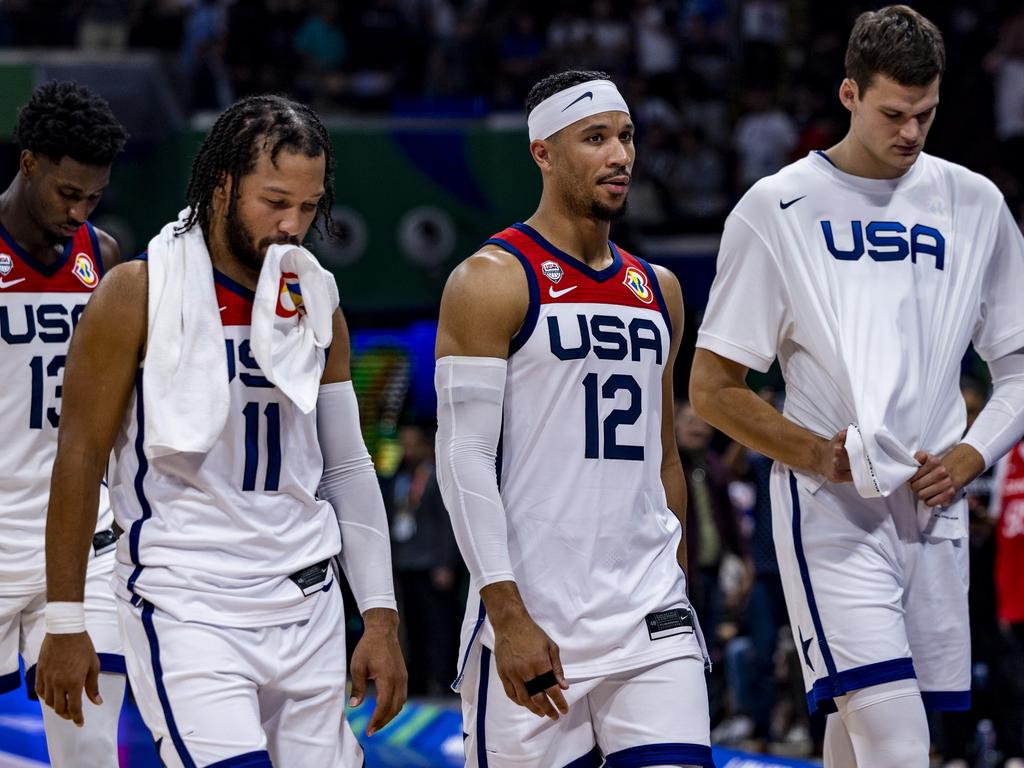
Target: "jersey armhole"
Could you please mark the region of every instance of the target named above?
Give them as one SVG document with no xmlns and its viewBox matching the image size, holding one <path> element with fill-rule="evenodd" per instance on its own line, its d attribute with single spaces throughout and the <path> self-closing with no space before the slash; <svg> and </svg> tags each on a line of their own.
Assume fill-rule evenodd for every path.
<svg viewBox="0 0 1024 768">
<path fill-rule="evenodd" d="M 671 339 L 673 335 L 673 326 L 669 312 L 656 274 L 652 266 L 645 260 L 634 255 L 634 257 L 644 269 L 653 290 L 657 304 L 665 322 Z"/>
<path fill-rule="evenodd" d="M 510 341 L 509 352 L 509 358 L 522 348 L 529 339 L 535 328 L 539 313 L 539 289 L 535 272 L 526 256 L 516 247 L 505 240 L 495 237 L 487 240 L 483 245 L 494 245 L 515 256 L 523 268 L 527 279 L 529 296 L 529 303 L 527 312 L 523 322 Z"/>
</svg>

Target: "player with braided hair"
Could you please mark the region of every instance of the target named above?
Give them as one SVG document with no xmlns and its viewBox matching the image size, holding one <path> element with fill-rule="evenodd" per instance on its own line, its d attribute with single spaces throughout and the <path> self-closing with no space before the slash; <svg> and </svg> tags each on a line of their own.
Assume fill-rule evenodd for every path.
<svg viewBox="0 0 1024 768">
<path fill-rule="evenodd" d="M 366 731 L 371 734 L 395 717 L 405 700 L 406 674 L 399 647 L 386 515 L 374 468 L 362 439 L 350 373 L 348 333 L 332 278 L 298 245 L 321 216 L 329 233 L 333 155 L 324 126 L 310 109 L 280 96 L 255 96 L 238 101 L 219 117 L 197 153 L 187 191 L 189 207 L 152 239 L 145 257 L 114 269 L 83 317 L 71 349 L 47 537 L 47 572 L 51 600 L 79 600 L 83 525 L 94 509 L 89 495 L 112 448 L 116 462 L 109 484 L 115 515 L 126 534 L 118 546 L 114 580 L 127 667 L 137 702 L 166 766 L 362 766 L 362 752 L 344 716 L 346 680 L 344 614 L 331 560 L 338 555 L 366 627 L 351 659 L 352 704 L 361 703 L 369 678 L 376 684 L 377 705 Z M 94 653 L 87 633 L 47 635 L 39 663 L 38 688 L 46 699 L 66 700 L 69 713 L 81 713 L 80 694 Z"/>
<path fill-rule="evenodd" d="M 0 374 L 5 382 L 0 394 L 0 428 L 5 438 L 0 457 L 0 693 L 20 686 L 19 653 L 25 663 L 27 688 L 33 695 L 36 664 L 45 631 L 61 631 L 59 620 L 47 603 L 43 550 L 51 468 L 56 454 L 64 361 L 75 324 L 103 273 L 118 261 L 119 251 L 115 240 L 87 222 L 109 181 L 111 165 L 128 137 L 106 102 L 93 91 L 71 82 L 50 82 L 36 88 L 18 114 L 14 136 L 21 146 L 17 174 L 0 197 Z M 42 712 L 50 758 L 57 766 L 117 767 L 117 723 L 125 686 L 124 667 L 114 599 L 109 583 L 114 564 L 112 518 L 107 492 L 97 477 L 92 496 L 92 516 L 96 523 L 88 532 L 82 563 L 83 591 L 76 596 L 74 623 L 90 631 L 99 653 L 89 673 L 92 703 L 88 728 L 79 729 L 60 717 L 67 702 L 51 702 Z"/>
</svg>

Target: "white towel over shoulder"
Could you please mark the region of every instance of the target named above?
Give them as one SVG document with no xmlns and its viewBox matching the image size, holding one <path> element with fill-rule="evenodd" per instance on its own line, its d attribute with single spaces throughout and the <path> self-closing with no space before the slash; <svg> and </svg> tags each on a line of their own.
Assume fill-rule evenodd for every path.
<svg viewBox="0 0 1024 768">
<path fill-rule="evenodd" d="M 311 253 L 303 247 L 291 245 L 272 245 L 268 249 L 261 271 L 253 310 L 251 344 L 252 352 L 264 375 L 306 414 L 315 407 L 326 358 L 325 351 L 332 341 L 332 317 L 339 304 L 339 295 L 333 275 L 322 267 Z"/>
<path fill-rule="evenodd" d="M 150 241 L 148 251 L 148 332 L 143 376 L 144 426 L 144 453 L 149 459 L 177 452 L 207 452 L 223 430 L 227 419 L 230 401 L 224 339 L 215 291 L 212 265 L 201 229 L 197 225 L 180 236 L 174 232 L 188 213 L 187 209 L 179 213 L 179 220 L 169 223 Z"/>
<path fill-rule="evenodd" d="M 180 236 L 174 231 L 187 214 L 187 209 L 150 241 L 148 255 L 148 329 L 143 381 L 145 424 L 144 453 L 149 459 L 177 452 L 207 453 L 223 431 L 231 405 L 223 332 L 215 290 L 212 265 L 202 232 L 197 226 Z M 250 347 L 264 375 L 306 414 L 313 410 L 332 335 L 332 316 L 340 301 L 334 279 L 305 248 L 291 245 L 270 246 L 260 273 L 253 310 Z"/>
</svg>

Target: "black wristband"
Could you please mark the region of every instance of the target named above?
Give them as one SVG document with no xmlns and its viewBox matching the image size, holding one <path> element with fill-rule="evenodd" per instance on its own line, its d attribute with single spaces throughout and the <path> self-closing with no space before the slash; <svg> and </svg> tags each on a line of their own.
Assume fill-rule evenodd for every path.
<svg viewBox="0 0 1024 768">
<path fill-rule="evenodd" d="M 524 682 L 528 695 L 532 696 L 542 692 L 548 688 L 558 685 L 558 681 L 552 669 Z"/>
</svg>

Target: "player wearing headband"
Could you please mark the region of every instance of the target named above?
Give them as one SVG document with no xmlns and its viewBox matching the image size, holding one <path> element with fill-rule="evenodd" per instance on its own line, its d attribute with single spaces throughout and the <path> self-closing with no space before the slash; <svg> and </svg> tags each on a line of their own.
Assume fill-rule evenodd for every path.
<svg viewBox="0 0 1024 768">
<path fill-rule="evenodd" d="M 451 274 L 442 299 L 437 347 L 438 477 L 458 541 L 472 577 L 455 688 L 462 693 L 467 766 L 504 766 L 712 766 L 703 642 L 686 594 L 681 526 L 685 510 L 685 483 L 673 439 L 672 372 L 683 325 L 682 297 L 676 277 L 618 248 L 608 239 L 610 223 L 625 211 L 635 152 L 629 107 L 603 73 L 572 71 L 550 76 L 533 87 L 527 99 L 531 156 L 543 175 L 541 205 L 530 218 L 495 235 Z"/>
</svg>

